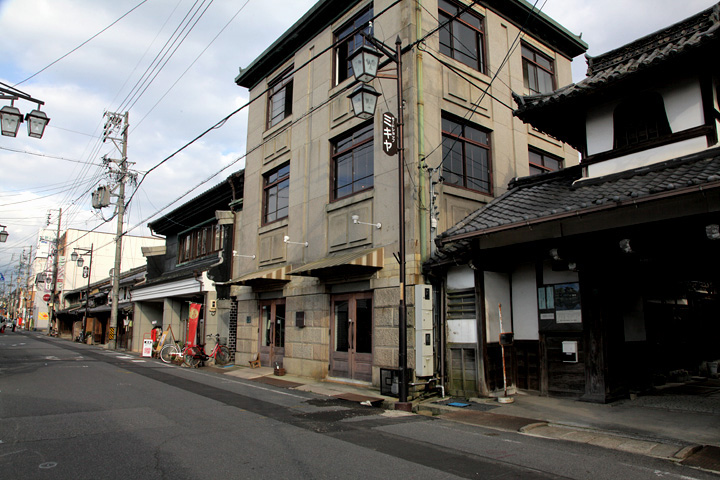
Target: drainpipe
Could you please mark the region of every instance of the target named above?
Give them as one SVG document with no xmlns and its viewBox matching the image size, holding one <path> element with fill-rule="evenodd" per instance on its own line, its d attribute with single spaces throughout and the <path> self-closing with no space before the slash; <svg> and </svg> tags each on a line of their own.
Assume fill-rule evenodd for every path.
<svg viewBox="0 0 720 480">
<path fill-rule="evenodd" d="M 426 169 L 424 145 L 424 99 L 422 51 L 416 47 L 417 114 L 418 162 L 419 179 L 418 182 L 418 196 L 419 200 L 418 204 L 419 224 L 420 254 L 420 261 L 423 262 L 428 258 L 428 239 L 427 222 L 428 216 L 431 212 L 427 207 L 426 185 L 425 174 Z M 422 38 L 422 0 L 416 0 L 415 14 L 416 26 L 416 39 Z M 423 211 L 424 208 L 428 210 Z"/>
</svg>

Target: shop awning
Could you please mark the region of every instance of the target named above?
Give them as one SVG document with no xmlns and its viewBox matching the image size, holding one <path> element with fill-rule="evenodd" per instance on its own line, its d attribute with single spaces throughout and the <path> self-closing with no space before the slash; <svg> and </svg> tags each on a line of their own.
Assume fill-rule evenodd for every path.
<svg viewBox="0 0 720 480">
<path fill-rule="evenodd" d="M 269 286 L 276 284 L 288 283 L 292 279 L 288 276 L 288 272 L 292 269 L 292 265 L 287 265 L 285 266 L 272 268 L 255 271 L 239 277 L 230 280 L 227 284 L 253 286 Z"/>
<path fill-rule="evenodd" d="M 308 263 L 290 271 L 290 275 L 321 277 L 344 276 L 352 276 L 372 273 L 384 267 L 384 247 L 351 252 L 327 257 L 321 260 Z"/>
</svg>

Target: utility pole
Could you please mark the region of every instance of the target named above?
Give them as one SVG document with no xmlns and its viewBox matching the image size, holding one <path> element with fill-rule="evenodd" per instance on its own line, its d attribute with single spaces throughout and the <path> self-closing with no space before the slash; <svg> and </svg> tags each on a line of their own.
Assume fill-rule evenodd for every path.
<svg viewBox="0 0 720 480">
<path fill-rule="evenodd" d="M 120 161 L 106 159 L 106 162 L 114 162 L 118 164 L 119 169 L 116 173 L 116 179 L 118 184 L 117 203 L 117 225 L 115 242 L 116 246 L 114 264 L 112 275 L 112 301 L 108 340 L 108 349 L 116 349 L 119 296 L 119 284 L 121 267 L 123 227 L 125 208 L 125 182 L 129 180 L 128 170 L 127 151 L 129 124 L 129 111 L 123 114 L 106 112 L 107 121 L 104 128 L 103 141 L 110 139 L 121 152 L 121 157 Z M 117 133 L 122 134 L 117 137 Z"/>
<path fill-rule="evenodd" d="M 59 248 L 61 224 L 62 210 L 60 207 L 58 219 L 56 238 L 54 243 L 52 285 L 51 298 L 49 307 L 49 311 L 48 334 L 51 334 L 53 326 L 53 322 L 55 319 L 55 310 L 58 299 L 56 295 L 57 289 L 58 272 L 59 264 Z M 56 324 L 57 335 L 59 335 L 59 324 Z"/>
</svg>

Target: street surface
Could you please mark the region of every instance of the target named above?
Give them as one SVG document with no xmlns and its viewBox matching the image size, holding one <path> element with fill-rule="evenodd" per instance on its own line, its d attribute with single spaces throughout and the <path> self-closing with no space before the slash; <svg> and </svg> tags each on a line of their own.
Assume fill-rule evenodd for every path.
<svg viewBox="0 0 720 480">
<path fill-rule="evenodd" d="M 286 389 L 199 369 L 187 369 L 136 356 L 48 337 L 38 332 L 18 332 L 0 335 L 0 480 L 29 479 L 251 479 L 398 478 L 429 479 L 475 478 L 488 479 L 718 479 L 715 475 L 666 461 L 582 444 L 545 439 L 371 407 L 306 392 Z"/>
</svg>

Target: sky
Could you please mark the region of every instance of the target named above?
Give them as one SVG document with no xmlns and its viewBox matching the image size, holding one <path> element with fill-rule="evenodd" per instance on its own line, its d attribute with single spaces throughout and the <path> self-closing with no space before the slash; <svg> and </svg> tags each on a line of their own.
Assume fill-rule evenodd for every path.
<svg viewBox="0 0 720 480">
<path fill-rule="evenodd" d="M 249 101 L 247 90 L 233 83 L 240 67 L 246 67 L 315 3 L 309 0 L 0 0 L 0 81 L 46 103 L 41 108 L 51 119 L 42 140 L 27 137 L 25 123 L 16 138 L 0 136 L 0 225 L 5 225 L 10 235 L 7 242 L 0 244 L 0 272 L 7 278 L 15 270 L 22 251 L 36 245 L 39 228 L 57 226 L 58 212 L 62 207 L 62 228 L 115 232 L 112 208 L 93 210 L 90 203 L 91 192 L 108 181 L 107 169 L 102 164 L 102 157 L 121 158 L 113 143 L 102 143 L 103 112 L 129 112 L 128 160 L 141 183 L 127 211 L 125 228 L 132 235 L 150 235 L 147 223 L 224 180 L 228 175 L 244 167 L 247 110 L 242 110 L 145 176 L 146 172 Z M 581 34 L 591 56 L 601 54 L 685 18 L 715 4 L 709 0 L 538 0 L 537 6 L 572 33 Z M 582 80 L 587 66 L 583 56 L 573 60 L 573 81 Z M 34 103 L 20 100 L 14 103 L 24 114 L 37 107 Z M 0 100 L 0 108 L 10 102 Z"/>
</svg>

